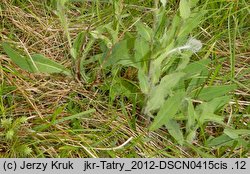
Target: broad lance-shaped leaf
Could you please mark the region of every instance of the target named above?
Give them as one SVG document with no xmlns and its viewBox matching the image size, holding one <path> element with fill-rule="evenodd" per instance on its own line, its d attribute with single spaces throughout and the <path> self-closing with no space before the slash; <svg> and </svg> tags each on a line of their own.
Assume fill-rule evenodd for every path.
<svg viewBox="0 0 250 174">
<path fill-rule="evenodd" d="M 148 78 L 143 71 L 139 69 L 138 74 L 139 83 L 141 91 L 145 94 L 148 94 L 150 85 L 149 84 Z"/>
<path fill-rule="evenodd" d="M 160 39 L 165 34 L 166 30 L 167 22 L 168 18 L 166 16 L 166 8 L 163 6 L 162 6 L 158 8 L 156 12 L 155 19 L 155 25 L 154 34 L 154 38 Z M 163 44 L 162 46 L 164 47 Z"/>
<path fill-rule="evenodd" d="M 183 145 L 184 141 L 184 138 L 182 132 L 180 128 L 180 125 L 174 120 L 172 119 L 168 121 L 165 125 L 168 131 L 173 138 L 181 145 Z"/>
<path fill-rule="evenodd" d="M 178 83 L 183 76 L 185 76 L 185 73 L 179 72 L 175 73 L 169 74 L 163 77 L 159 85 L 155 86 L 152 90 L 149 95 L 149 99 L 147 103 L 146 110 L 148 112 L 158 109 L 163 105 L 165 99 L 169 94 L 174 87 L 177 86 Z"/>
<path fill-rule="evenodd" d="M 211 61 L 208 59 L 201 59 L 203 60 L 196 61 L 189 64 L 183 69 L 183 72 L 187 73 L 186 74 L 186 79 L 190 79 L 190 77 L 194 76 L 192 75 L 200 74 L 203 70 L 207 70 L 208 65 Z"/>
<path fill-rule="evenodd" d="M 222 135 L 215 138 L 211 139 L 207 141 L 207 146 L 209 147 L 213 146 L 217 147 L 217 148 L 222 146 L 226 146 L 230 147 L 235 146 L 235 148 L 240 148 L 244 147 L 245 148 L 249 148 L 249 141 L 244 140 L 244 138 L 236 138 L 235 135 L 229 135 L 224 132 L 224 134 L 222 134 Z M 234 143 L 238 142 L 237 143 L 237 144 Z M 229 137 L 232 136 L 234 137 Z"/>
<path fill-rule="evenodd" d="M 44 73 L 50 73 L 48 74 L 57 73 L 62 73 L 66 75 L 71 76 L 71 74 L 70 70 L 67 69 L 63 66 L 55 62 L 50 59 L 47 58 L 40 54 L 36 54 L 32 55 L 32 57 L 38 68 L 39 72 Z"/>
<path fill-rule="evenodd" d="M 198 126 L 195 126 L 193 129 L 186 133 L 187 134 L 186 137 L 186 141 L 191 144 L 192 144 L 195 138 L 196 138 L 196 134 L 197 132 Z"/>
<path fill-rule="evenodd" d="M 150 48 L 149 44 L 144 38 L 140 37 L 138 37 L 137 39 L 136 37 L 134 48 L 135 51 L 134 58 L 135 65 L 136 63 L 139 69 L 141 66 L 142 61 L 147 59 L 147 56 L 150 50 Z"/>
<path fill-rule="evenodd" d="M 135 38 L 130 38 L 121 41 L 113 46 L 112 52 L 110 56 L 104 58 L 105 67 L 106 66 L 111 66 L 117 64 L 123 65 L 126 66 L 134 66 L 134 64 L 131 57 L 130 52 L 134 45 Z M 106 51 L 109 52 L 109 50 Z"/>
<path fill-rule="evenodd" d="M 71 72 L 63 66 L 43 56 L 44 55 L 36 54 L 32 55 L 31 58 L 25 57 L 21 55 L 10 47 L 9 44 L 5 43 L 2 44 L 4 50 L 13 62 L 17 65 L 24 70 L 34 73 L 34 72 L 47 73 L 62 73 L 66 75 L 71 76 Z M 34 62 L 36 66 L 37 67 L 34 66 L 33 61 Z"/>
<path fill-rule="evenodd" d="M 196 121 L 197 117 L 195 112 L 193 104 L 190 98 L 188 101 L 188 106 L 187 119 L 186 128 L 188 132 L 192 130 L 192 128 L 196 125 Z"/>
<path fill-rule="evenodd" d="M 224 121 L 224 117 L 223 116 L 215 115 L 216 111 L 220 110 L 224 105 L 228 103 L 231 97 L 232 96 L 224 96 L 222 97 L 214 98 L 214 99 L 208 102 L 204 102 L 195 108 L 196 112 L 196 113 L 200 113 L 199 120 L 199 122 L 203 124 L 204 123 L 210 121 L 218 123 L 222 125 L 225 125 Z"/>
<path fill-rule="evenodd" d="M 229 103 L 229 102 L 232 97 L 233 96 L 227 95 L 226 96 L 222 96 L 222 97 L 215 98 L 212 100 L 206 103 L 206 107 L 205 110 L 210 112 L 213 113 L 217 112 L 217 111 L 221 110 L 221 108 L 225 106 L 225 105 Z"/>
<path fill-rule="evenodd" d="M 214 122 L 225 126 L 226 124 L 224 122 L 224 118 L 222 116 L 211 113 L 207 113 L 204 111 L 201 116 L 201 119 L 199 119 L 199 122 L 203 124 L 203 123 L 208 122 Z"/>
<path fill-rule="evenodd" d="M 234 129 L 229 128 L 225 128 L 224 131 L 224 133 L 228 136 L 233 139 L 235 139 L 239 138 L 239 136 L 234 130 Z"/>
<path fill-rule="evenodd" d="M 142 37 L 147 41 L 150 42 L 152 38 L 153 34 L 153 32 L 151 28 L 144 24 L 140 22 L 138 22 L 137 24 L 136 22 L 136 27 L 138 34 Z"/>
<path fill-rule="evenodd" d="M 208 141 L 207 145 L 208 147 L 217 146 L 229 145 L 230 146 L 232 145 L 234 140 L 227 135 L 226 134 L 222 134 L 222 135 L 212 139 Z"/>
<path fill-rule="evenodd" d="M 224 133 L 230 137 L 230 138 L 235 139 L 239 138 L 239 136 L 250 136 L 250 130 L 246 129 L 237 129 L 229 128 L 230 127 L 224 129 Z"/>
<path fill-rule="evenodd" d="M 203 122 L 206 118 L 210 118 L 209 114 L 213 114 L 220 110 L 223 107 L 229 102 L 232 97 L 233 96 L 224 96 L 216 98 L 215 98 L 212 100 L 208 102 L 204 102 L 198 106 L 197 106 L 195 110 L 199 113 L 203 113 L 199 118 L 199 120 Z M 222 119 L 223 121 L 223 117 L 221 117 Z"/>
<path fill-rule="evenodd" d="M 177 93 L 166 100 L 162 107 L 160 109 L 158 113 L 150 127 L 150 130 L 155 130 L 166 124 L 167 124 L 168 121 L 173 118 L 178 111 L 181 105 L 183 99 L 185 95 L 185 93 L 183 92 L 179 92 Z"/>
<path fill-rule="evenodd" d="M 232 91 L 238 87 L 235 85 L 222 85 L 220 86 L 210 86 L 203 88 L 199 94 L 198 93 L 197 99 L 208 101 L 209 101 L 217 97 L 223 96 L 229 92 Z M 194 91 L 191 95 L 193 98 L 197 92 L 198 91 Z"/>
<path fill-rule="evenodd" d="M 193 103 L 191 99 L 188 99 L 188 107 L 187 114 L 186 131 L 186 140 L 188 143 L 192 143 L 196 136 L 196 131 L 198 128 L 198 123 L 197 125 L 198 118 L 197 113 L 195 111 Z"/>
<path fill-rule="evenodd" d="M 34 66 L 32 64 L 31 60 L 30 60 L 26 57 L 24 57 L 18 53 L 9 46 L 9 44 L 5 43 L 2 44 L 3 49 L 13 62 L 21 68 L 25 70 L 30 72 L 34 72 L 35 70 Z"/>
</svg>

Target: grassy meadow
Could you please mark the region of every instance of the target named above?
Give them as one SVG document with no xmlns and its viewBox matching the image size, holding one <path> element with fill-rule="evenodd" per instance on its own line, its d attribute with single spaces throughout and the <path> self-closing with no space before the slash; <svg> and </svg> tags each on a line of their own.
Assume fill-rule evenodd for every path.
<svg viewBox="0 0 250 174">
<path fill-rule="evenodd" d="M 0 157 L 65 158 L 94 158 L 98 157 L 121 158 L 198 158 L 243 158 L 250 157 L 250 3 L 246 0 L 78 0 L 0 0 Z"/>
</svg>

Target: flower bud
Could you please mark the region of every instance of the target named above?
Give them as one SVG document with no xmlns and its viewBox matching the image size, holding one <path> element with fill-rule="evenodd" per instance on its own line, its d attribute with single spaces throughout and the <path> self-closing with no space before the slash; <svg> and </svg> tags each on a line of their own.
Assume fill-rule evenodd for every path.
<svg viewBox="0 0 250 174">
<path fill-rule="evenodd" d="M 190 38 L 187 42 L 185 46 L 186 47 L 190 50 L 194 52 L 194 53 L 199 51 L 202 47 L 202 45 L 201 41 L 198 40 L 194 38 Z"/>
</svg>

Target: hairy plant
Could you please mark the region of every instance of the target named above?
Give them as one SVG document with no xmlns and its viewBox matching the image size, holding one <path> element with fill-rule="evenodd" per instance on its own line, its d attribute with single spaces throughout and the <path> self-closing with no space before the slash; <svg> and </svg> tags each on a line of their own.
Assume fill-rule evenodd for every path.
<svg viewBox="0 0 250 174">
<path fill-rule="evenodd" d="M 229 101 L 231 96 L 226 94 L 236 88 L 236 85 L 212 86 L 206 85 L 205 83 L 209 76 L 208 68 L 210 60 L 206 58 L 190 63 L 191 56 L 199 51 L 202 47 L 202 42 L 189 35 L 197 27 L 204 17 L 205 10 L 201 8 L 195 8 L 195 1 L 180 0 L 179 12 L 170 20 L 166 12 L 166 1 L 161 1 L 161 4 L 156 0 L 154 15 L 154 23 L 151 27 L 145 23 L 141 23 L 139 19 L 135 22 L 136 32 L 136 36 L 126 31 L 123 38 L 118 37 L 118 26 L 113 24 L 112 22 L 94 32 L 97 39 L 101 39 L 106 45 L 103 54 L 99 55 L 102 64 L 107 67 L 117 65 L 121 65 L 127 67 L 132 66 L 138 70 L 139 87 L 145 98 L 144 106 L 142 110 L 144 115 L 154 119 L 149 128 L 151 130 L 155 130 L 164 126 L 168 131 L 176 140 L 181 145 L 186 142 L 192 143 L 196 137 L 197 130 L 203 126 L 208 122 L 213 122 L 225 125 L 222 116 L 217 115 L 221 110 Z M 101 33 L 108 32 L 112 39 L 110 40 Z M 117 1 L 113 3 L 121 3 L 121 1 Z"/>
</svg>

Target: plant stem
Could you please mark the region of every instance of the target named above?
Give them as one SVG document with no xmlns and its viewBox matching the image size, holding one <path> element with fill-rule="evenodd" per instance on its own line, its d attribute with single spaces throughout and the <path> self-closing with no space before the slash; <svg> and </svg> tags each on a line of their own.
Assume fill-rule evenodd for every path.
<svg viewBox="0 0 250 174">
<path fill-rule="evenodd" d="M 147 94 L 145 94 L 144 105 L 143 109 L 142 110 L 143 113 L 146 117 L 146 123 L 145 121 L 146 126 L 148 126 L 150 122 L 150 118 L 152 115 L 146 110 L 147 104 L 147 100 L 148 102 L 150 92 L 153 87 L 152 78 L 151 79 L 153 63 L 154 60 L 152 58 L 152 53 L 154 49 L 154 35 L 151 39 L 151 41 L 150 48 L 151 46 L 150 56 L 148 64 L 147 75 L 148 73 L 149 86 L 149 90 Z M 156 31 L 157 25 L 157 20 L 158 10 L 159 0 L 154 0 L 155 11 L 154 12 L 153 30 L 154 31 Z"/>
</svg>

